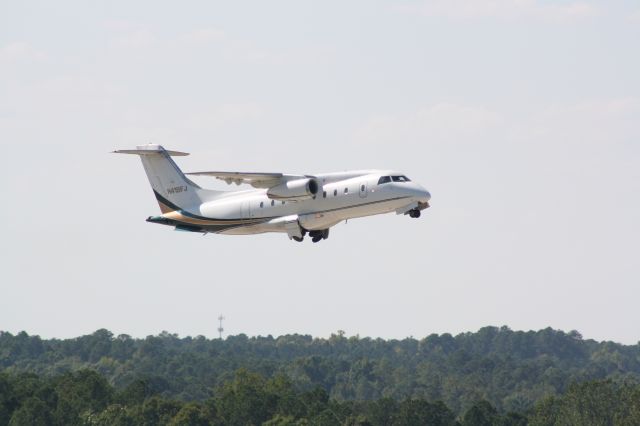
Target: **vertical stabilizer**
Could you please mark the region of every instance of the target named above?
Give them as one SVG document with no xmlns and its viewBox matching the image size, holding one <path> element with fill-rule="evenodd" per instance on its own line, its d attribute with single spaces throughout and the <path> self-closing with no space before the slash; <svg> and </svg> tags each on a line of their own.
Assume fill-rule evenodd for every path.
<svg viewBox="0 0 640 426">
<path fill-rule="evenodd" d="M 203 202 L 203 194 L 215 191 L 204 190 L 185 176 L 170 156 L 184 156 L 189 154 L 181 152 L 165 150 L 161 145 L 153 144 L 137 146 L 135 150 L 118 150 L 113 152 L 139 155 L 151 186 L 159 203 L 162 213 L 178 210 L 188 209 L 196 207 Z"/>
</svg>

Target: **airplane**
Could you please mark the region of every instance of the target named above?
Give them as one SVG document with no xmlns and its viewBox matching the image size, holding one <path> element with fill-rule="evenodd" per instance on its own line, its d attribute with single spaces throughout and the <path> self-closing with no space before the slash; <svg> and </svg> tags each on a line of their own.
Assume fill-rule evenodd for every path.
<svg viewBox="0 0 640 426">
<path fill-rule="evenodd" d="M 193 176 L 208 176 L 222 180 L 228 184 L 249 184 L 253 189 L 233 191 L 221 191 L 202 188 L 187 177 L 170 157 L 190 155 L 183 152 L 168 150 L 157 144 L 147 144 L 128 150 L 117 150 L 112 153 L 139 155 L 160 208 L 161 215 L 148 217 L 145 221 L 174 227 L 179 231 L 240 235 L 274 232 L 286 233 L 290 240 L 301 242 L 307 233 L 314 243 L 328 238 L 330 227 L 349 219 L 394 212 L 416 218 L 421 217 L 421 211 L 429 207 L 430 192 L 401 173 L 385 170 L 369 170 L 303 175 L 272 173 L 207 171 L 186 173 Z"/>
</svg>

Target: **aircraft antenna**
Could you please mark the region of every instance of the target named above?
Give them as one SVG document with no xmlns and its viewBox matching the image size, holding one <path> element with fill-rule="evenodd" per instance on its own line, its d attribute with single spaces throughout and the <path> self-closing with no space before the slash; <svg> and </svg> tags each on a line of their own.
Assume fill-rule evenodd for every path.
<svg viewBox="0 0 640 426">
<path fill-rule="evenodd" d="M 219 338 L 222 339 L 222 334 L 224 330 L 223 325 L 223 320 L 226 318 L 222 315 L 221 314 L 218 318 L 219 322 L 219 326 L 217 330 L 218 330 L 219 334 Z"/>
</svg>

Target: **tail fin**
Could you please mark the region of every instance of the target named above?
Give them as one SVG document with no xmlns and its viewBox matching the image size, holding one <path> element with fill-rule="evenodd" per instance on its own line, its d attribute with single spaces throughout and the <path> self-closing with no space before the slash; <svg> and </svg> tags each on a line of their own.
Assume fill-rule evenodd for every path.
<svg viewBox="0 0 640 426">
<path fill-rule="evenodd" d="M 202 203 L 204 193 L 214 191 L 204 190 L 187 178 L 170 156 L 185 156 L 190 154 L 181 152 L 165 150 L 162 146 L 154 144 L 137 146 L 135 150 L 117 150 L 113 153 L 133 154 L 139 155 L 152 188 L 158 201 L 162 213 L 194 207 Z"/>
</svg>

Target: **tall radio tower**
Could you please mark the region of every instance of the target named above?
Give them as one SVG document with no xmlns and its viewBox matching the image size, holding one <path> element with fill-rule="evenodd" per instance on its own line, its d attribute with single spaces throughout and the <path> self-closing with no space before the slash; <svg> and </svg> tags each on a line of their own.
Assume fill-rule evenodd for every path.
<svg viewBox="0 0 640 426">
<path fill-rule="evenodd" d="M 222 334 L 224 330 L 223 325 L 223 320 L 226 318 L 222 315 L 221 314 L 218 318 L 219 322 L 219 326 L 217 330 L 218 330 L 219 334 L 219 338 L 222 339 Z"/>
</svg>

